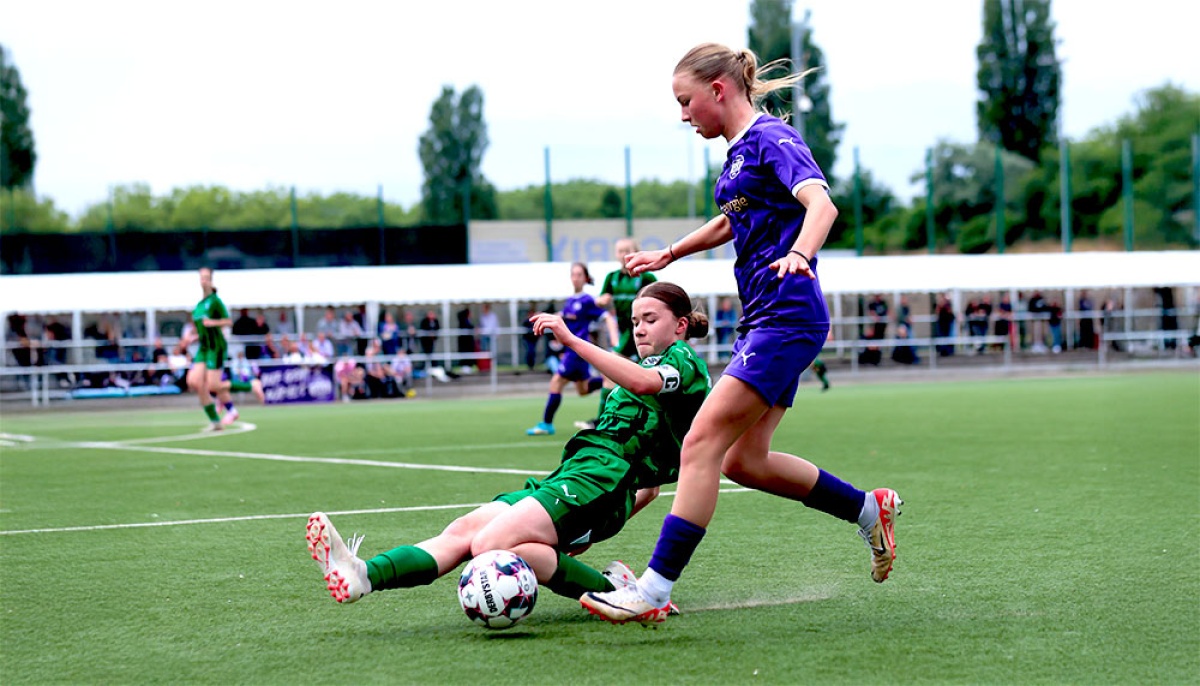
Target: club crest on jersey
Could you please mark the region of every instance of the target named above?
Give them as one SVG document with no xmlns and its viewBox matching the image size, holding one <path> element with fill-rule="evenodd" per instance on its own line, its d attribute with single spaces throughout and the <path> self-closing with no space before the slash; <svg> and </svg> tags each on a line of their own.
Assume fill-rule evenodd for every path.
<svg viewBox="0 0 1200 686">
<path fill-rule="evenodd" d="M 732 160 L 728 178 L 733 179 L 737 177 L 744 163 L 744 156 L 738 155 Z"/>
</svg>

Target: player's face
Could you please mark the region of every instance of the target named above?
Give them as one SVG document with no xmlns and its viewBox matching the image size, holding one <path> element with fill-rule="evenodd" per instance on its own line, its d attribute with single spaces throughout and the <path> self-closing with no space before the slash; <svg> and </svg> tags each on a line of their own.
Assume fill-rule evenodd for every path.
<svg viewBox="0 0 1200 686">
<path fill-rule="evenodd" d="M 635 300 L 632 307 L 633 334 L 638 354 L 642 358 L 662 352 L 674 342 L 685 337 L 687 329 L 687 319 L 675 317 L 665 303 L 655 298 L 642 297 Z"/>
<path fill-rule="evenodd" d="M 615 245 L 615 255 L 618 262 L 622 265 L 624 265 L 626 258 L 635 252 L 634 244 L 630 241 L 626 240 L 618 240 Z"/>
<path fill-rule="evenodd" d="M 213 282 L 212 271 L 209 269 L 199 269 L 200 284 L 203 290 L 206 294 L 211 292 L 213 288 Z"/>
<path fill-rule="evenodd" d="M 695 128 L 698 134 L 707 139 L 715 138 L 722 135 L 723 129 L 720 110 L 712 84 L 704 83 L 689 74 L 680 72 L 674 75 L 672 86 L 675 97 L 681 108 L 681 119 Z"/>
<path fill-rule="evenodd" d="M 571 281 L 576 293 L 581 292 L 587 282 L 587 278 L 582 268 L 578 266 L 573 266 L 571 273 Z"/>
</svg>

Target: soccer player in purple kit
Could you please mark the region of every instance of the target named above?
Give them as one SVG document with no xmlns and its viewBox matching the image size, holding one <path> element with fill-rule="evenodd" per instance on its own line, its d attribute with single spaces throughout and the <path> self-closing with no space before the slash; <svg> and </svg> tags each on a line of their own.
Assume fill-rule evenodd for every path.
<svg viewBox="0 0 1200 686">
<path fill-rule="evenodd" d="M 728 156 L 714 192 L 722 213 L 664 250 L 633 253 L 625 263 L 631 274 L 662 269 L 677 259 L 734 241 L 737 256 L 734 267 L 743 313 L 731 361 L 699 411 L 683 444 L 678 490 L 646 572 L 637 583 L 612 592 L 583 594 L 580 601 L 587 610 L 610 622 L 651 624 L 665 621 L 672 588 L 701 541 L 715 511 L 721 473 L 740 484 L 794 500 L 857 525 L 871 553 L 871 577 L 878 583 L 888 578 L 895 557 L 894 520 L 901 502 L 894 490 L 883 488 L 865 492 L 799 457 L 771 450 L 771 439 L 796 393 L 800 375 L 819 354 L 831 325 L 817 275 L 818 253 L 838 212 L 829 196 L 828 183 L 796 129 L 756 108 L 763 95 L 793 85 L 804 73 L 763 81 L 755 53 L 706 42 L 690 50 L 675 67 L 672 86 L 683 117 L 706 140 L 722 136 L 729 142 Z"/>
<path fill-rule="evenodd" d="M 526 431 L 527 435 L 552 435 L 556 432 L 553 423 L 554 417 L 561 404 L 563 391 L 569 380 L 574 382 L 581 397 L 602 387 L 603 377 L 592 374 L 589 363 L 568 347 L 563 352 L 558 369 L 551 378 L 548 397 L 542 421 Z M 565 301 L 561 315 L 571 333 L 584 340 L 590 340 L 589 328 L 593 322 L 603 319 L 606 323 L 610 346 L 617 345 L 618 337 L 617 324 L 611 313 L 597 304 L 591 295 L 583 292 L 584 286 L 594 282 L 585 264 L 577 262 L 571 265 L 571 278 L 574 294 Z"/>
</svg>

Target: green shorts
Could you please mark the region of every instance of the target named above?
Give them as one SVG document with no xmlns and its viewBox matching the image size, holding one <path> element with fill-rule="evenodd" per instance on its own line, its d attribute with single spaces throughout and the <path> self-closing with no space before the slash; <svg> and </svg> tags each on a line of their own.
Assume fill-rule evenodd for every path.
<svg viewBox="0 0 1200 686">
<path fill-rule="evenodd" d="M 208 370 L 215 370 L 219 371 L 223 369 L 227 358 L 228 345 L 221 345 L 215 348 L 200 347 L 197 352 L 192 363 L 204 363 Z"/>
<path fill-rule="evenodd" d="M 614 453 L 612 449 L 572 439 L 563 451 L 569 455 L 556 470 L 542 480 L 528 478 L 524 489 L 499 495 L 493 499 L 513 505 L 525 497 L 532 497 L 540 503 L 551 517 L 558 535 L 558 549 L 565 551 L 612 537 L 623 528 L 632 511 L 636 493 L 632 465 Z"/>
</svg>

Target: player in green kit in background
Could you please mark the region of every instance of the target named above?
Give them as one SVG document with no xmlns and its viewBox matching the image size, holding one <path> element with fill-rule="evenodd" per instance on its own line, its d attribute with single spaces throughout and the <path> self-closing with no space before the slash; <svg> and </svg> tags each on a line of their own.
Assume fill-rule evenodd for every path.
<svg viewBox="0 0 1200 686">
<path fill-rule="evenodd" d="M 509 549 L 527 561 L 543 586 L 555 593 L 573 599 L 587 590 L 609 590 L 637 581 L 631 569 L 616 561 L 600 572 L 571 556 L 618 533 L 631 516 L 655 498 L 661 485 L 675 482 L 678 475 L 680 445 L 712 384 L 706 364 L 686 340 L 707 336 L 708 322 L 704 314 L 693 310 L 689 295 L 676 284 L 657 282 L 644 289 L 633 303 L 634 337 L 642 360 L 638 363 L 600 348 L 571 331 L 561 315 L 540 313 L 532 319 L 536 336 L 551 331 L 561 343 L 617 383 L 595 429 L 581 430 L 565 445 L 560 467 L 542 479 L 529 479 L 521 490 L 500 494 L 494 500 L 451 522 L 440 535 L 412 545 L 403 545 L 364 560 L 356 556 L 361 538 L 342 539 L 325 513 L 316 512 L 309 518 L 306 534 L 309 551 L 319 565 L 331 596 L 340 603 L 354 602 L 371 592 L 429 584 L 476 554 L 493 549 Z"/>
<path fill-rule="evenodd" d="M 636 240 L 631 238 L 617 239 L 615 246 L 615 252 L 618 263 L 623 266 L 605 276 L 600 295 L 596 299 L 596 305 L 607 308 L 611 306 L 616 316 L 619 334 L 619 344 L 612 350 L 618 354 L 635 361 L 639 358 L 633 335 L 632 306 L 634 300 L 641 289 L 658 280 L 656 276 L 648 272 L 638 276 L 631 275 L 624 267 L 626 257 L 640 249 Z M 604 384 L 601 390 L 598 412 L 602 413 L 608 396 L 616 385 L 610 378 L 604 376 Z M 598 419 L 574 422 L 578 429 L 595 428 Z"/>
<path fill-rule="evenodd" d="M 234 405 L 230 391 L 250 391 L 253 385 L 248 381 L 242 383 L 234 382 L 227 388 L 223 387 L 221 376 L 228 354 L 228 345 L 222 329 L 232 324 L 228 309 L 218 295 L 213 283 L 213 269 L 202 266 L 199 270 L 200 282 L 204 296 L 194 309 L 192 315 L 199 343 L 199 347 L 187 376 L 188 387 L 196 392 L 207 417 L 211 423 L 211 430 L 219 430 L 237 420 L 239 413 Z M 223 419 L 219 416 L 213 395 L 223 404 L 226 411 Z"/>
</svg>

